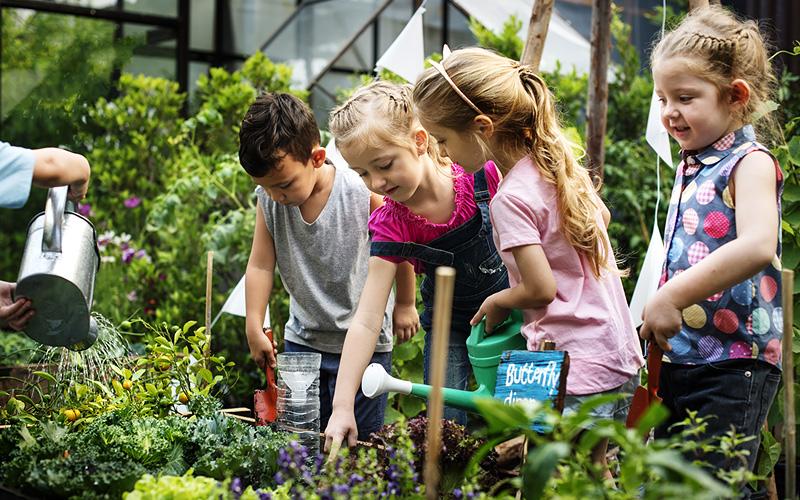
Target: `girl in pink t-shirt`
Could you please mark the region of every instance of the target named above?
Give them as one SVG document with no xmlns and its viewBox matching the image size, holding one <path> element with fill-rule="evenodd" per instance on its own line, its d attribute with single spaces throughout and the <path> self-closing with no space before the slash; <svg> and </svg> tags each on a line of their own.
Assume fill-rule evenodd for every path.
<svg viewBox="0 0 800 500">
<path fill-rule="evenodd" d="M 416 82 L 413 95 L 423 126 L 467 172 L 491 157 L 504 177 L 491 204 L 495 243 L 508 269 L 511 287 L 487 298 L 471 322 L 476 325 L 485 315 L 487 330 L 501 323 L 513 308 L 522 310 L 524 321 L 522 332 L 527 339 L 529 350 L 535 350 L 542 339 L 554 340 L 558 349 L 568 351 L 570 357 L 565 412 L 574 411 L 588 396 L 609 392 L 629 393 L 626 398 L 598 407 L 591 413 L 598 418 L 614 418 L 624 422 L 643 362 L 638 338 L 629 313 L 620 276 L 606 230 L 610 216 L 587 172 L 573 157 L 574 145 L 569 142 L 560 128 L 548 86 L 528 67 L 484 49 L 468 48 L 446 54 L 442 62 L 426 70 Z M 593 449 L 593 460 L 605 466 L 606 440 Z"/>
<path fill-rule="evenodd" d="M 488 204 L 499 184 L 499 173 L 492 162 L 471 171 L 470 175 L 449 159 L 439 156 L 433 143 L 415 115 L 410 93 L 412 87 L 379 81 L 360 88 L 343 104 L 332 111 L 329 126 L 342 155 L 371 191 L 383 195 L 385 204 L 374 211 L 369 221 L 373 237 L 367 280 L 343 347 L 342 358 L 333 399 L 333 412 L 326 429 L 326 449 L 347 439 L 350 446 L 355 445 L 354 398 L 375 345 L 387 299 L 399 264 L 410 261 L 418 274 L 425 274 L 420 289 L 424 309 L 418 317 L 415 304 L 395 303 L 395 331 L 409 331 L 405 324 L 421 325 L 426 332 L 424 355 L 426 383 L 432 335 L 433 279 L 436 266 L 444 265 L 456 268 L 447 372 L 445 386 L 465 391 L 471 371 L 465 344 L 471 330 L 470 322 L 487 296 L 508 287 L 508 273 L 494 245 Z M 444 417 L 466 425 L 466 413 L 452 408 L 445 408 Z M 398 343 L 408 339 L 398 337 Z"/>
</svg>

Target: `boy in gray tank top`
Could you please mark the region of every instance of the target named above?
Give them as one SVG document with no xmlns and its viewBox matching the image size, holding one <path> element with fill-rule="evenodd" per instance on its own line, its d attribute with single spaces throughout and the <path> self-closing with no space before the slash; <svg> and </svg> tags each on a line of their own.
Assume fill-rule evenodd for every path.
<svg viewBox="0 0 800 500">
<path fill-rule="evenodd" d="M 272 290 L 276 265 L 290 298 L 289 315 L 284 331 L 285 351 L 321 352 L 322 356 L 320 372 L 320 426 L 324 429 L 331 414 L 331 404 L 345 336 L 355 312 L 367 275 L 371 238 L 368 227 L 369 214 L 383 202 L 371 193 L 355 173 L 346 168 L 338 168 L 326 160 L 326 152 L 320 145 L 320 133 L 311 110 L 298 97 L 281 93 L 263 93 L 249 108 L 241 124 L 239 155 L 242 166 L 257 185 L 258 208 L 252 248 L 246 271 L 246 335 L 252 358 L 262 370 L 274 368 L 277 344 L 271 343 L 263 333 L 262 324 Z M 360 440 L 366 440 L 383 425 L 387 396 L 373 400 L 359 392 L 354 405 Z M 373 359 L 391 371 L 393 297 L 389 298 Z M 413 303 L 416 297 L 413 270 L 408 266 L 398 271 L 398 303 Z M 417 325 L 394 325 L 394 331 L 402 340 L 419 329 Z"/>
</svg>

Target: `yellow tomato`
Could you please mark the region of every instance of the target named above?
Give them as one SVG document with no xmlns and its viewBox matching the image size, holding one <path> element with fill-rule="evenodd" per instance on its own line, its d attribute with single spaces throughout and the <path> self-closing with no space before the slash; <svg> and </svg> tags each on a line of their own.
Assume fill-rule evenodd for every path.
<svg viewBox="0 0 800 500">
<path fill-rule="evenodd" d="M 180 403 L 183 404 L 187 404 L 189 400 L 188 394 L 181 392 L 178 398 Z"/>
<path fill-rule="evenodd" d="M 69 409 L 64 411 L 67 417 L 67 420 L 71 422 L 76 420 L 77 416 L 74 410 Z"/>
<path fill-rule="evenodd" d="M 130 380 L 126 380 L 122 383 L 122 387 L 127 390 L 132 388 L 132 383 Z"/>
</svg>

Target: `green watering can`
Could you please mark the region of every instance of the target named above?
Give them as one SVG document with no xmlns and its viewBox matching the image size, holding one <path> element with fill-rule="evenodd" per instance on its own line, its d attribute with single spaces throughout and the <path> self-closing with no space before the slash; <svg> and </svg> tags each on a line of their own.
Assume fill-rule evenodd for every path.
<svg viewBox="0 0 800 500">
<path fill-rule="evenodd" d="M 493 398 L 497 376 L 497 370 L 503 350 L 527 350 L 527 341 L 520 333 L 523 322 L 520 310 L 512 310 L 508 319 L 488 334 L 484 332 L 485 319 L 471 328 L 471 333 L 466 342 L 469 358 L 478 386 L 475 391 L 465 391 L 448 388 L 443 388 L 443 396 L 445 405 L 477 414 L 476 400 L 480 398 Z M 371 363 L 362 375 L 362 390 L 367 397 L 374 398 L 387 392 L 407 394 L 422 398 L 428 398 L 432 390 L 432 386 L 397 379 L 388 374 L 380 363 Z"/>
</svg>

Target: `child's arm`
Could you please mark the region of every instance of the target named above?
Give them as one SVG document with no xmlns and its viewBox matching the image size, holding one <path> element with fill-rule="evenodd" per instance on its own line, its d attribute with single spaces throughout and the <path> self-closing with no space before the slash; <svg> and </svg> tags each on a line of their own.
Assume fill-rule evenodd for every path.
<svg viewBox="0 0 800 500">
<path fill-rule="evenodd" d="M 32 185 L 45 188 L 68 185 L 68 200 L 76 202 L 84 198 L 87 190 L 90 173 L 90 165 L 84 156 L 57 148 L 44 148 L 34 150 L 34 167 Z"/>
<path fill-rule="evenodd" d="M 745 156 L 735 168 L 731 181 L 731 193 L 734 197 L 737 238 L 720 247 L 698 263 L 668 281 L 647 302 L 643 311 L 643 323 L 639 335 L 646 340 L 653 340 L 666 351 L 672 351 L 668 340 L 679 332 L 682 326 L 681 311 L 687 307 L 702 301 L 751 277 L 769 265 L 775 255 L 780 226 L 777 210 L 777 176 L 773 160 L 763 152 L 754 152 Z M 743 188 L 735 191 L 735 185 Z"/>
<path fill-rule="evenodd" d="M 369 271 L 356 312 L 346 335 L 341 356 L 332 405 L 332 413 L 325 431 L 325 450 L 337 449 L 346 438 L 349 447 L 355 446 L 357 439 L 357 428 L 354 415 L 354 406 L 355 398 L 361 383 L 362 376 L 374 352 L 382 325 L 388 299 L 397 270 L 398 265 L 379 257 L 371 257 L 369 261 Z"/>
<path fill-rule="evenodd" d="M 277 352 L 277 344 L 270 341 L 263 331 L 263 325 L 273 284 L 276 259 L 273 239 L 267 228 L 260 201 L 256 207 L 257 215 L 251 252 L 246 270 L 245 285 L 246 317 L 246 336 L 252 358 L 261 370 L 276 366 L 275 356 Z"/>
<path fill-rule="evenodd" d="M 394 309 L 393 314 L 393 328 L 398 344 L 402 344 L 412 338 L 420 329 L 419 315 L 416 308 L 416 276 L 412 265 L 408 262 L 403 262 L 397 266 L 397 271 L 395 279 L 396 287 L 396 292 Z"/>
<path fill-rule="evenodd" d="M 511 249 L 512 254 L 520 272 L 521 280 L 516 286 L 500 291 L 486 298 L 477 313 L 471 321 L 472 326 L 477 325 L 484 316 L 486 317 L 485 327 L 487 332 L 503 322 L 508 316 L 511 309 L 526 309 L 548 305 L 556 296 L 556 284 L 553 274 L 541 245 L 532 244 L 515 247 Z"/>
</svg>

